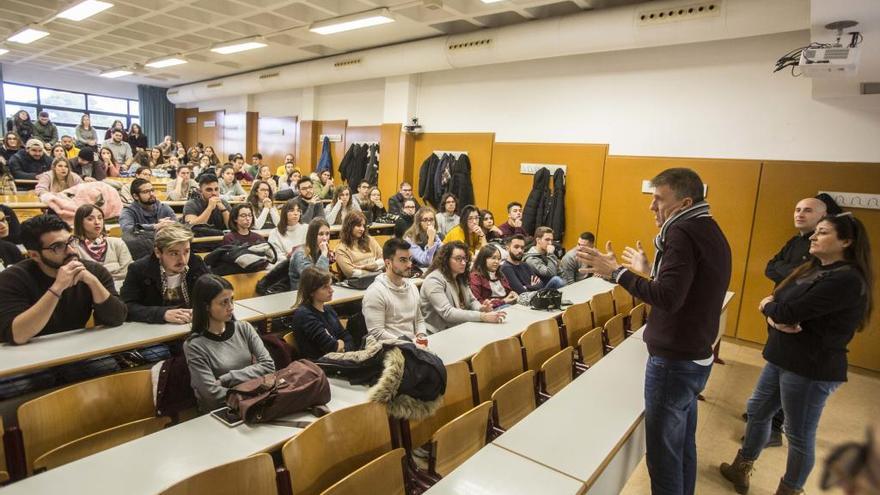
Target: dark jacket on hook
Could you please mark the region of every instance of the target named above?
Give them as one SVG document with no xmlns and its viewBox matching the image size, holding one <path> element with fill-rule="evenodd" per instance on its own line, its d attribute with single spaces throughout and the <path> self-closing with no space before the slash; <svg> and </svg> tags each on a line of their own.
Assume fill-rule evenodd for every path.
<svg viewBox="0 0 880 495">
<path fill-rule="evenodd" d="M 542 168 L 534 174 L 532 189 L 526 201 L 523 212 L 523 228 L 527 231 L 529 235 L 534 235 L 535 229 L 542 224 L 547 202 L 549 201 L 550 195 L 549 182 L 550 176 L 549 169 Z"/>
<path fill-rule="evenodd" d="M 454 194 L 459 200 L 459 205 L 465 205 L 474 204 L 475 200 L 471 176 L 472 167 L 468 155 L 462 154 L 456 159 L 451 167 L 451 178 L 449 184 L 448 191 Z"/>
<path fill-rule="evenodd" d="M 546 225 L 553 229 L 555 238 L 561 242 L 563 238 L 565 229 L 565 194 L 566 190 L 565 179 L 565 174 L 562 169 L 558 169 L 554 172 L 553 181 L 553 191 L 550 202 L 548 216 Z"/>
</svg>

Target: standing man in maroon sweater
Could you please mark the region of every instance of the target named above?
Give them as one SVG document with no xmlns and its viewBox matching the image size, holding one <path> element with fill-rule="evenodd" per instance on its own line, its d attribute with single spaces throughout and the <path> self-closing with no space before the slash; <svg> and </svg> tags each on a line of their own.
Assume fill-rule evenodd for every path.
<svg viewBox="0 0 880 495">
<path fill-rule="evenodd" d="M 709 212 L 701 179 L 692 169 L 674 168 L 663 171 L 652 180 L 654 191 L 650 209 L 660 230 L 654 242 L 657 254 L 650 268 L 644 251 L 627 248 L 623 256 L 623 265 L 619 265 L 609 243 L 605 254 L 591 248 L 582 248 L 579 257 L 591 266 L 588 271 L 616 282 L 632 294 L 652 306 L 644 336 L 650 355 L 646 368 L 645 387 L 646 459 L 654 495 L 689 495 L 694 493 L 696 473 L 696 450 L 697 396 L 703 390 L 711 370 L 713 359 L 712 345 L 717 335 L 723 299 L 729 284 L 731 271 L 731 252 L 725 236 Z M 650 269 L 651 278 L 645 278 L 634 272 L 648 273 Z"/>
</svg>

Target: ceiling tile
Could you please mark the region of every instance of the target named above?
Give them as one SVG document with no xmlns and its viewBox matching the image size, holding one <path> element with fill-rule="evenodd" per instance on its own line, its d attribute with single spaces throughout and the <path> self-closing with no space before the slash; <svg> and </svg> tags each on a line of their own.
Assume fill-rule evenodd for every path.
<svg viewBox="0 0 880 495">
<path fill-rule="evenodd" d="M 439 9 L 428 9 L 420 6 L 413 7 L 394 11 L 394 15 L 403 16 L 418 22 L 437 22 L 452 17 L 452 14 L 445 10 Z"/>
<path fill-rule="evenodd" d="M 513 11 L 502 12 L 480 16 L 476 16 L 474 19 L 488 27 L 498 27 L 520 23 L 525 21 L 528 19 Z"/>
<path fill-rule="evenodd" d="M 323 18 L 331 17 L 326 13 L 304 4 L 297 2 L 298 3 L 274 10 L 276 13 L 306 23 L 310 23 Z"/>
<path fill-rule="evenodd" d="M 257 15 L 245 18 L 244 21 L 266 28 L 265 31 L 270 31 L 293 28 L 304 23 L 277 15 L 266 13 L 262 13 Z"/>
<path fill-rule="evenodd" d="M 222 25 L 218 27 L 219 30 L 228 32 L 232 34 L 226 39 L 234 39 L 236 35 L 253 36 L 261 33 L 262 32 L 260 28 L 251 24 L 245 23 L 241 21 L 234 21 Z"/>
<path fill-rule="evenodd" d="M 210 11 L 236 17 L 243 17 L 254 13 L 254 8 L 250 6 L 226 0 L 199 0 L 191 5 Z"/>
</svg>

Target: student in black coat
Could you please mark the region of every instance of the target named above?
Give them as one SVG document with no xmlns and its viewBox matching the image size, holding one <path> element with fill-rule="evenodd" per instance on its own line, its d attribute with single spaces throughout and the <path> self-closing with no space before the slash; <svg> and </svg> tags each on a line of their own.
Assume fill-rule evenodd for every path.
<svg viewBox="0 0 880 495">
<path fill-rule="evenodd" d="M 333 297 L 332 278 L 330 273 L 314 267 L 308 267 L 302 272 L 297 293 L 296 309 L 293 315 L 292 327 L 298 348 L 302 357 L 308 359 L 316 359 L 332 352 L 343 352 L 356 350 L 352 337 L 342 326 L 336 313 L 332 307 L 327 304 Z"/>
<path fill-rule="evenodd" d="M 154 253 L 139 259 L 130 265 L 119 296 L 128 306 L 128 320 L 150 323 L 167 323 L 182 324 L 190 322 L 192 316 L 191 303 L 192 291 L 198 278 L 209 271 L 202 258 L 190 253 L 190 246 L 193 235 L 189 228 L 180 224 L 170 224 L 160 228 L 156 234 Z"/>
<path fill-rule="evenodd" d="M 413 196 L 413 186 L 404 180 L 399 187 L 399 192 L 389 198 L 387 211 L 392 214 L 400 215 L 401 213 L 404 201 L 408 199 L 413 199 L 416 203 L 416 209 L 420 206 Z"/>
<path fill-rule="evenodd" d="M 9 159 L 8 167 L 14 179 L 35 180 L 37 175 L 47 171 L 51 168 L 51 159 L 46 153 L 42 142 L 37 139 L 30 139 L 27 143 L 26 148 L 20 150 Z"/>
</svg>

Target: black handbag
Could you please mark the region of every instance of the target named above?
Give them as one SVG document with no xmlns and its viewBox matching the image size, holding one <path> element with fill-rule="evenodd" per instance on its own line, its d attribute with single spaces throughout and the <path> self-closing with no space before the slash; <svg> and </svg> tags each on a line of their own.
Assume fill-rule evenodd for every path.
<svg viewBox="0 0 880 495">
<path fill-rule="evenodd" d="M 562 293 L 556 289 L 541 289 L 533 296 L 530 302 L 530 308 L 537 310 L 554 310 L 561 309 L 562 303 Z"/>
</svg>

